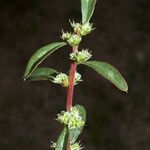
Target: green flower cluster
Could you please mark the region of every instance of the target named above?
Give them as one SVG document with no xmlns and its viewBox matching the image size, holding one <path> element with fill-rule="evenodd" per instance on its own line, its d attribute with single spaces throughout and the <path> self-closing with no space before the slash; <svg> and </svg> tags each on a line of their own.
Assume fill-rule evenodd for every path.
<svg viewBox="0 0 150 150">
<path fill-rule="evenodd" d="M 68 87 L 69 82 L 68 81 L 68 77 L 65 73 L 61 73 L 59 74 L 55 77 L 54 77 L 52 82 L 58 84 L 59 84 L 65 87 Z"/>
<path fill-rule="evenodd" d="M 81 36 L 84 36 L 90 33 L 94 28 L 92 28 L 93 26 L 94 25 L 88 22 L 84 24 L 76 23 L 73 21 L 72 23 L 70 20 L 70 23 L 73 28 L 75 33 L 78 32 L 79 32 Z"/>
<path fill-rule="evenodd" d="M 84 126 L 85 123 L 82 118 L 79 114 L 79 112 L 77 108 L 76 107 L 72 107 L 69 113 L 67 110 L 67 112 L 63 111 L 59 114 L 56 116 L 58 116 L 57 120 L 61 123 L 68 126 L 69 129 L 72 129 L 79 128 L 79 129 Z"/>
<path fill-rule="evenodd" d="M 82 39 L 81 36 L 74 34 L 70 35 L 72 36 L 66 41 L 72 46 L 75 46 L 79 44 L 80 43 Z"/>
<path fill-rule="evenodd" d="M 54 76 L 52 82 L 58 84 L 62 85 L 64 87 L 68 87 L 69 85 L 69 79 L 68 75 L 65 74 L 65 73 L 62 73 L 58 74 L 55 78 Z M 81 80 L 82 82 L 81 78 L 81 75 L 80 74 L 76 72 L 75 74 L 75 78 L 74 85 L 77 85 Z"/>
<path fill-rule="evenodd" d="M 62 36 L 61 37 L 62 39 L 68 41 L 66 40 L 70 39 L 72 34 L 68 32 L 64 32 L 62 29 Z"/>
<path fill-rule="evenodd" d="M 68 44 L 72 46 L 72 47 L 77 45 L 81 42 L 82 38 L 82 37 L 73 33 L 73 34 L 67 32 L 63 32 L 62 37 L 61 38 L 66 41 L 68 42 Z"/>
<path fill-rule="evenodd" d="M 92 57 L 91 53 L 87 51 L 89 50 L 85 49 L 84 51 L 84 49 L 81 51 L 77 51 L 70 54 L 70 59 L 78 63 L 84 63 L 85 62 Z"/>
<path fill-rule="evenodd" d="M 82 37 L 83 36 L 84 36 L 88 34 L 93 30 L 92 26 L 94 25 L 88 22 L 84 24 L 76 23 L 74 21 L 72 22 L 70 21 L 72 27 L 74 31 L 74 33 L 71 33 L 62 31 L 62 35 L 61 38 L 66 41 L 69 42 L 67 43 L 73 47 L 79 45 L 80 41 L 81 43 Z"/>
</svg>

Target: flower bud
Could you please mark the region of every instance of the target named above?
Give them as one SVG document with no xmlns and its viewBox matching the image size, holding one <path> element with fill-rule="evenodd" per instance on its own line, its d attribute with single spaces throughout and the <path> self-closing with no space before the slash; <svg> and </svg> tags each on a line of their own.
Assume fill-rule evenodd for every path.
<svg viewBox="0 0 150 150">
<path fill-rule="evenodd" d="M 71 36 L 71 33 L 67 32 L 63 32 L 62 30 L 62 36 L 60 37 L 64 40 L 68 40 Z"/>
<path fill-rule="evenodd" d="M 93 30 L 92 26 L 94 25 L 92 24 L 91 24 L 88 22 L 84 24 L 81 26 L 81 28 L 80 32 L 81 36 L 84 36 L 88 34 Z"/>
<path fill-rule="evenodd" d="M 79 44 L 80 43 L 82 39 L 81 36 L 75 35 L 77 34 L 72 34 L 71 36 L 67 41 L 71 46 L 75 46 Z"/>
<path fill-rule="evenodd" d="M 78 63 L 84 63 L 85 62 L 93 56 L 91 55 L 90 52 L 89 53 L 87 49 L 84 50 L 84 49 L 81 51 L 77 51 L 70 54 L 70 59 Z"/>
</svg>

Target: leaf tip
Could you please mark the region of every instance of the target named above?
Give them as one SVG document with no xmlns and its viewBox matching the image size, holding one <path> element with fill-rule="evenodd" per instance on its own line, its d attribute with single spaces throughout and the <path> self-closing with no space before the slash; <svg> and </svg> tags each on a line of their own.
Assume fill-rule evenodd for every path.
<svg viewBox="0 0 150 150">
<path fill-rule="evenodd" d="M 126 85 L 125 92 L 128 93 L 128 85 L 126 81 Z"/>
<path fill-rule="evenodd" d="M 127 93 L 128 95 L 128 89 L 124 91 Z"/>
<path fill-rule="evenodd" d="M 123 91 L 127 93 L 128 93 L 128 85 Z"/>
<path fill-rule="evenodd" d="M 23 77 L 23 82 L 27 81 L 25 80 L 27 79 Z"/>
<path fill-rule="evenodd" d="M 23 81 L 24 83 L 27 79 L 27 76 L 24 75 L 23 77 Z"/>
</svg>

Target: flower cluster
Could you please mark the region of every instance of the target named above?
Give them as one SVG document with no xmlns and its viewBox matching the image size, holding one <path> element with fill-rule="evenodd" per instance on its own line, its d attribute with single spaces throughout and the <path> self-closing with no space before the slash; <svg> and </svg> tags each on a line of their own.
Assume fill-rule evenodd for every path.
<svg viewBox="0 0 150 150">
<path fill-rule="evenodd" d="M 85 62 L 92 57 L 91 53 L 87 51 L 89 50 L 85 49 L 84 51 L 84 49 L 81 51 L 77 51 L 70 54 L 70 59 L 78 63 L 84 63 Z"/>
<path fill-rule="evenodd" d="M 52 82 L 57 83 L 55 84 L 59 84 L 65 87 L 68 87 L 68 83 L 69 85 L 68 81 L 68 77 L 65 73 L 61 73 L 59 74 L 55 77 L 54 77 Z"/>
<path fill-rule="evenodd" d="M 62 34 L 61 38 L 66 41 L 67 41 L 69 45 L 74 46 L 78 45 L 81 41 L 82 40 L 81 36 L 77 35 L 73 33 L 74 34 L 67 32 L 63 32 L 62 30 Z"/>
<path fill-rule="evenodd" d="M 94 25 L 88 22 L 84 24 L 76 23 L 73 21 L 72 23 L 70 20 L 71 25 L 73 28 L 75 33 L 79 32 L 81 36 L 84 36 L 88 34 L 93 30 L 92 26 Z"/>
<path fill-rule="evenodd" d="M 70 38 L 72 34 L 68 32 L 64 32 L 62 29 L 62 36 L 61 37 L 62 39 L 67 41 L 69 38 L 70 40 Z"/>
<path fill-rule="evenodd" d="M 69 79 L 68 75 L 65 74 L 65 73 L 61 73 L 59 74 L 55 77 L 54 77 L 52 82 L 54 82 L 54 83 L 62 85 L 64 87 L 68 87 L 69 85 Z M 74 85 L 77 85 L 81 80 L 82 82 L 81 78 L 81 75 L 80 74 L 76 72 L 75 74 L 75 78 Z"/>
<path fill-rule="evenodd" d="M 69 113 L 67 110 L 67 112 L 63 111 L 59 114 L 56 116 L 58 116 L 57 120 L 61 123 L 67 125 L 69 129 L 72 129 L 79 128 L 83 127 L 85 123 L 82 118 L 79 114 L 79 112 L 77 108 L 76 107 L 72 107 Z"/>
<path fill-rule="evenodd" d="M 95 29 L 91 27 L 94 25 L 92 24 L 91 24 L 88 22 L 84 24 L 81 26 L 81 30 L 80 33 L 83 37 L 84 36 L 88 34 L 93 30 Z"/>
<path fill-rule="evenodd" d="M 61 38 L 66 41 L 69 42 L 67 43 L 73 47 L 77 45 L 79 45 L 80 41 L 81 43 L 82 37 L 83 36 L 84 36 L 88 34 L 93 30 L 92 26 L 94 25 L 88 22 L 84 24 L 76 23 L 74 21 L 72 22 L 70 21 L 72 27 L 74 31 L 74 33 L 71 33 L 62 31 L 62 35 Z"/>
<path fill-rule="evenodd" d="M 80 43 L 82 39 L 81 36 L 74 34 L 70 35 L 72 36 L 66 41 L 72 46 L 75 46 L 79 44 Z"/>
<path fill-rule="evenodd" d="M 70 146 L 71 150 L 81 150 L 82 148 L 80 144 L 76 142 L 76 143 L 71 144 L 71 148 Z M 56 148 L 56 143 L 52 142 L 51 148 L 55 148 L 54 149 Z"/>
</svg>

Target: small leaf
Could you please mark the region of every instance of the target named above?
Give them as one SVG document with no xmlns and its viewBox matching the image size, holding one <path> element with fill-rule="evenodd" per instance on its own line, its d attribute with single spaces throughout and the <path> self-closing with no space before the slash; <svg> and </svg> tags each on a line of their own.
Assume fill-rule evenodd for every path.
<svg viewBox="0 0 150 150">
<path fill-rule="evenodd" d="M 47 80 L 51 80 L 49 79 L 57 75 L 58 73 L 56 70 L 44 67 L 44 69 L 42 66 L 41 68 L 37 68 L 29 75 L 31 76 L 27 76 L 29 77 L 24 80 L 30 81 L 34 81 Z"/>
<path fill-rule="evenodd" d="M 55 150 L 67 150 L 68 136 L 68 129 L 65 127 L 61 133 L 56 143 L 56 147 Z"/>
<path fill-rule="evenodd" d="M 88 61 L 84 63 L 86 65 L 90 67 L 94 70 L 99 74 L 111 82 L 119 89 L 126 92 L 128 91 L 128 86 L 125 80 L 116 68 L 115 68 L 111 65 L 107 63 L 103 62 L 95 61 Z"/>
<path fill-rule="evenodd" d="M 82 11 L 81 9 L 82 13 L 82 23 L 86 23 L 89 22 L 94 12 L 95 6 L 97 0 L 81 0 L 81 7 Z"/>
<path fill-rule="evenodd" d="M 65 45 L 67 44 L 64 42 L 54 42 L 56 43 L 52 43 L 48 45 L 41 48 L 34 53 L 28 62 L 24 76 L 24 79 L 28 78 L 29 75 L 30 77 L 30 75 L 37 67 L 43 60 L 56 50 L 60 48 Z"/>
<path fill-rule="evenodd" d="M 71 143 L 74 143 L 75 142 L 82 131 L 84 126 L 80 129 L 76 128 L 77 129 L 71 129 L 70 132 L 70 139 Z M 86 123 L 86 111 L 84 107 L 79 105 L 74 106 L 78 109 L 79 113 L 79 114 L 82 118 L 84 122 L 85 121 Z"/>
</svg>

